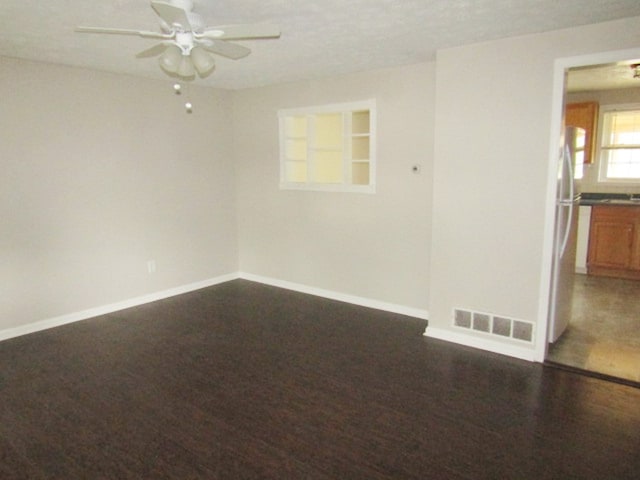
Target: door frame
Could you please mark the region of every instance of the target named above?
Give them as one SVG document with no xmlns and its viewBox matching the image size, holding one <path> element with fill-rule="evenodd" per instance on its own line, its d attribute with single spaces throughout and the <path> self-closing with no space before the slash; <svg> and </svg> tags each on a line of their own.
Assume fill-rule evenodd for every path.
<svg viewBox="0 0 640 480">
<path fill-rule="evenodd" d="M 550 326 L 549 308 L 551 295 L 553 254 L 554 242 L 557 166 L 560 156 L 563 129 L 562 125 L 566 84 L 566 72 L 569 68 L 618 62 L 635 58 L 640 58 L 640 47 L 631 49 L 604 52 L 561 58 L 557 58 L 554 63 L 551 122 L 550 131 L 546 201 L 542 257 L 542 269 L 538 309 L 538 318 L 536 332 L 537 340 L 533 359 L 538 362 L 544 362 L 547 356 L 548 344 L 548 333 Z"/>
</svg>

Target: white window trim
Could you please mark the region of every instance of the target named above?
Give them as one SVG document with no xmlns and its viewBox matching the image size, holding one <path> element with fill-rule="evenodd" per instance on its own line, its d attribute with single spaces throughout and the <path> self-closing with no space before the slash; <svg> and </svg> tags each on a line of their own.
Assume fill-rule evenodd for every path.
<svg viewBox="0 0 640 480">
<path fill-rule="evenodd" d="M 376 192 L 376 168 L 377 150 L 376 145 L 377 129 L 376 102 L 374 98 L 368 100 L 288 109 L 278 110 L 279 126 L 280 160 L 280 189 L 287 190 L 296 190 L 338 192 L 367 193 L 372 194 Z M 369 185 L 356 185 L 349 183 L 342 183 L 292 182 L 286 180 L 286 158 L 285 123 L 287 117 L 298 116 L 309 116 L 326 113 L 341 113 L 357 111 L 361 110 L 369 110 L 369 136 Z M 347 163 L 343 157 L 343 168 L 347 170 Z M 345 174 L 345 178 L 350 178 L 350 174 Z M 348 162 L 355 161 L 349 158 Z M 306 148 L 311 149 L 310 144 Z M 350 152 L 350 147 L 346 150 Z"/>
<path fill-rule="evenodd" d="M 640 179 L 608 178 L 607 175 L 607 170 L 608 166 L 607 162 L 603 161 L 602 152 L 602 141 L 604 121 L 604 114 L 608 112 L 636 110 L 640 110 L 640 103 L 627 103 L 625 104 L 619 104 L 601 105 L 599 109 L 597 135 L 597 141 L 596 150 L 598 165 L 598 183 L 603 183 L 609 185 L 623 185 L 627 186 L 640 183 Z"/>
</svg>

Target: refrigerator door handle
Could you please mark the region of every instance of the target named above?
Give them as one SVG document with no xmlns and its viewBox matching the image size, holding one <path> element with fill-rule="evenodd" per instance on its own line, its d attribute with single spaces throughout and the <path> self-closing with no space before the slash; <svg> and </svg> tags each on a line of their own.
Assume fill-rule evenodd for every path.
<svg viewBox="0 0 640 480">
<path fill-rule="evenodd" d="M 564 150 L 563 161 L 566 163 L 568 175 L 569 193 L 568 198 L 563 198 L 558 202 L 560 207 L 568 206 L 569 210 L 568 219 L 560 248 L 559 257 L 562 257 L 566 249 L 569 238 L 571 227 L 571 223 L 574 212 L 574 197 L 575 193 L 574 188 L 574 173 L 572 157 L 568 146 L 565 146 Z"/>
</svg>

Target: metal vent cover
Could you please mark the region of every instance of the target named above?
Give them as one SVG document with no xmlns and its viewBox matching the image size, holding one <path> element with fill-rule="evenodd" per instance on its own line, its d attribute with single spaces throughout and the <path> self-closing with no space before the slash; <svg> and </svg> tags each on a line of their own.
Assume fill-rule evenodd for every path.
<svg viewBox="0 0 640 480">
<path fill-rule="evenodd" d="M 532 322 L 516 319 L 501 315 L 496 315 L 467 309 L 455 308 L 453 314 L 453 326 L 464 329 L 471 330 L 493 336 L 512 339 L 529 343 L 533 343 L 534 324 Z"/>
</svg>

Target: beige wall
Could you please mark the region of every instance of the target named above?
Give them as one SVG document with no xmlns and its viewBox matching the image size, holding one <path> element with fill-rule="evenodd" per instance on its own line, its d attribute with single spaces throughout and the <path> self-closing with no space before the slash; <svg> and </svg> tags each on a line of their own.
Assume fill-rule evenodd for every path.
<svg viewBox="0 0 640 480">
<path fill-rule="evenodd" d="M 554 59 L 640 46 L 638 18 L 442 50 L 437 62 L 234 92 L 194 89 L 195 114 L 186 116 L 169 83 L 0 59 L 0 87 L 2 91 L 0 159 L 4 168 L 0 183 L 1 271 L 0 330 L 237 271 L 428 311 L 432 327 L 451 332 L 451 309 L 461 307 L 534 322 L 541 318 L 540 286 L 546 281 L 544 250 L 549 241 L 547 200 L 552 169 L 549 160 Z M 378 164 L 376 195 L 279 190 L 278 109 L 370 99 L 378 100 Z M 149 276 L 145 263 L 156 259 L 158 272 Z M 423 166 L 420 176 L 410 172 L 414 163 Z"/>
<path fill-rule="evenodd" d="M 428 272 L 430 241 L 434 89 L 434 63 L 376 71 L 329 79 L 280 85 L 237 92 L 234 98 L 234 126 L 238 184 L 240 268 L 244 272 L 269 278 L 425 310 L 429 299 Z M 278 110 L 282 109 L 363 100 L 376 98 L 378 122 L 377 194 L 367 194 L 293 191 L 279 190 Z M 422 164 L 422 173 L 417 175 L 411 172 L 412 164 Z"/>
<path fill-rule="evenodd" d="M 440 51 L 437 58 L 433 230 L 430 273 L 430 326 L 452 332 L 452 308 L 459 307 L 535 322 L 547 313 L 539 311 L 540 285 L 544 280 L 543 248 L 545 244 L 546 210 L 550 173 L 549 157 L 554 61 L 558 58 L 629 48 L 640 45 L 640 32 L 637 18 L 614 22 L 484 43 Z"/>
<path fill-rule="evenodd" d="M 195 110 L 191 116 L 184 113 L 181 99 L 172 93 L 171 83 L 0 58 L 0 166 L 0 330 L 121 301 L 237 271 L 237 252 L 230 93 L 208 89 L 193 89 L 190 94 Z M 156 260 L 157 273 L 147 274 L 147 260 Z"/>
</svg>

